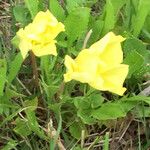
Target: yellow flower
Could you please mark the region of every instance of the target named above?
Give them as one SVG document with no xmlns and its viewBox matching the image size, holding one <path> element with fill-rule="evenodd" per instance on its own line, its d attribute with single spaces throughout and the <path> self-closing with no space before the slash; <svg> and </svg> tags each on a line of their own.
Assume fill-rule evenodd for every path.
<svg viewBox="0 0 150 150">
<path fill-rule="evenodd" d="M 65 58 L 65 65 L 67 69 L 67 73 L 65 75 L 64 73 L 64 78 L 65 82 L 67 82 L 73 79 L 79 81 L 83 83 L 88 83 L 91 87 L 104 91 L 109 91 L 115 93 L 119 95 L 123 95 L 123 94 L 126 90 L 127 89 L 123 87 L 123 83 L 128 73 L 128 65 L 122 64 L 121 64 L 123 60 L 123 53 L 121 47 L 121 42 L 125 40 L 122 36 L 116 36 L 114 33 L 110 32 L 106 35 L 100 40 L 92 45 L 89 49 L 85 49 L 80 52 L 78 56 L 73 60 L 68 54 Z"/>
<path fill-rule="evenodd" d="M 38 56 L 49 55 L 47 54 L 57 55 L 55 43 L 56 43 L 56 40 L 54 40 L 58 34 L 62 31 L 64 31 L 64 25 L 60 22 L 58 22 L 56 18 L 51 14 L 49 10 L 45 11 L 47 12 L 40 11 L 35 17 L 32 23 L 31 23 L 24 28 L 25 29 L 21 28 L 17 33 L 17 37 L 18 36 L 20 40 L 19 47 L 21 51 L 23 58 L 25 58 L 29 50 L 32 50 L 35 55 Z"/>
</svg>

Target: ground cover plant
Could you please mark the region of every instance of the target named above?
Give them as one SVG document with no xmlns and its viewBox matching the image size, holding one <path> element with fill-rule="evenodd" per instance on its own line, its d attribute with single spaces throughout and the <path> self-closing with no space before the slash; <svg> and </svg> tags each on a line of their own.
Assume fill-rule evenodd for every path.
<svg viewBox="0 0 150 150">
<path fill-rule="evenodd" d="M 146 150 L 150 148 L 150 127 L 149 123 L 150 111 L 150 14 L 150 0 L 0 0 L 0 149 L 5 150 L 53 150 L 57 149 L 64 150 L 116 150 L 124 150 L 131 149 Z"/>
</svg>

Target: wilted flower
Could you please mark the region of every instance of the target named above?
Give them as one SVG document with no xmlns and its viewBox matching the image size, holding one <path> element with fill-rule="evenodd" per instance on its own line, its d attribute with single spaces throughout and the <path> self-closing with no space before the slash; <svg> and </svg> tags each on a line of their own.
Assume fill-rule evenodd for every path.
<svg viewBox="0 0 150 150">
<path fill-rule="evenodd" d="M 106 35 L 100 40 L 92 45 L 89 49 L 85 49 L 80 52 L 78 56 L 73 60 L 68 54 L 65 58 L 65 65 L 67 69 L 67 73 L 65 75 L 64 73 L 64 78 L 65 82 L 67 82 L 73 79 L 79 81 L 83 83 L 88 83 L 91 87 L 104 91 L 109 91 L 115 93 L 119 95 L 123 95 L 123 94 L 126 90 L 127 89 L 123 87 L 123 83 L 128 73 L 128 65 L 122 64 L 121 64 L 123 60 L 123 53 L 121 47 L 121 42 L 125 39 L 121 36 L 117 36 L 113 33 L 111 32 Z"/>
<path fill-rule="evenodd" d="M 64 31 L 64 25 L 60 22 L 58 22 L 56 18 L 51 14 L 49 10 L 45 11 L 47 12 L 40 11 L 35 17 L 32 23 L 31 23 L 24 28 L 25 29 L 21 28 L 17 33 L 17 37 L 18 36 L 20 40 L 19 45 L 23 58 L 25 58 L 29 50 L 32 50 L 35 55 L 38 56 L 49 55 L 47 54 L 57 55 L 55 43 L 56 43 L 56 40 L 54 40 L 58 34 L 62 31 Z"/>
</svg>

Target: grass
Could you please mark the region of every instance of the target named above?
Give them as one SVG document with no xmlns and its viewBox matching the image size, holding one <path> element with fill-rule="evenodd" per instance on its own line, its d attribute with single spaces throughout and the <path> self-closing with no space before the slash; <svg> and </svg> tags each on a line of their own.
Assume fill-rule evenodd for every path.
<svg viewBox="0 0 150 150">
<path fill-rule="evenodd" d="M 122 150 L 131 149 L 146 150 L 150 148 L 149 116 L 150 118 L 149 104 L 150 96 L 149 91 L 150 69 L 149 65 L 150 59 L 150 32 L 149 28 L 150 22 L 149 18 L 150 14 L 150 3 L 146 0 L 120 0 L 117 2 L 114 0 L 99 0 L 82 2 L 82 0 L 77 0 L 75 4 L 71 1 L 50 1 L 50 7 L 53 13 L 56 17 L 65 22 L 66 26 L 69 26 L 68 33 L 62 34 L 57 38 L 58 42 L 57 46 L 59 53 L 57 58 L 52 56 L 45 56 L 41 58 L 29 57 L 23 61 L 18 49 L 13 45 L 11 40 L 15 36 L 16 32 L 19 28 L 28 24 L 31 20 L 30 8 L 24 4 L 23 0 L 12 1 L 4 0 L 0 0 L 0 66 L 0 70 L 6 69 L 5 79 L 0 81 L 0 88 L 3 86 L 3 80 L 5 85 L 0 96 L 0 149 L 5 150 L 52 150 L 56 149 L 65 150 L 90 150 L 94 149 L 113 150 Z M 91 45 L 109 31 L 113 31 L 126 37 L 127 41 L 122 45 L 124 52 L 124 62 L 131 67 L 130 74 L 125 81 L 125 85 L 128 89 L 124 96 L 120 97 L 109 92 L 103 92 L 91 89 L 88 85 L 73 81 L 69 83 L 63 83 L 63 75 L 65 71 L 64 62 L 64 58 L 66 54 L 76 57 L 80 50 Z M 100 119 L 92 117 L 92 112 L 97 110 L 102 107 L 105 111 L 100 111 L 106 118 L 98 116 Z M 40 2 L 40 8 L 44 9 L 48 8 L 48 1 Z M 82 17 L 80 26 L 78 21 L 79 17 L 75 16 L 79 14 Z M 65 19 L 64 16 L 70 16 L 71 19 Z M 81 8 L 86 6 L 86 10 Z M 112 106 L 116 108 L 111 110 Z M 69 40 L 68 44 L 65 39 Z M 36 81 L 34 76 L 36 73 Z M 83 15 L 82 11 L 86 12 Z"/>
</svg>

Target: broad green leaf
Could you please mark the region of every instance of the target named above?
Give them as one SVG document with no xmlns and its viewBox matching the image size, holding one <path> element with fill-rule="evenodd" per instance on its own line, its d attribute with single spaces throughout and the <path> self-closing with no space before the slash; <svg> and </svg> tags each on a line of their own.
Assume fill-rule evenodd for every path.
<svg viewBox="0 0 150 150">
<path fill-rule="evenodd" d="M 101 106 L 104 101 L 104 97 L 101 97 L 103 96 L 99 93 L 94 93 L 90 95 L 89 100 L 90 98 L 91 107 L 94 108 L 99 108 L 97 107 Z"/>
<path fill-rule="evenodd" d="M 25 6 L 19 5 L 15 6 L 13 9 L 13 13 L 17 22 L 22 23 L 20 24 L 24 25 L 28 24 L 31 19 L 31 16 L 28 10 Z"/>
<path fill-rule="evenodd" d="M 130 78 L 132 74 L 136 71 L 141 70 L 139 69 L 143 66 L 144 62 L 144 58 L 141 56 L 143 55 L 141 55 L 137 52 L 134 50 L 130 52 L 124 60 L 124 63 L 129 65 L 129 69 L 128 78 Z"/>
<path fill-rule="evenodd" d="M 15 58 L 11 63 L 9 67 L 8 74 L 7 78 L 9 83 L 10 83 L 14 80 L 18 73 L 21 67 L 23 60 L 21 53 L 18 53 Z"/>
<path fill-rule="evenodd" d="M 104 35 L 108 32 L 114 28 L 115 22 L 116 21 L 115 18 L 114 8 L 112 3 L 111 0 L 106 0 L 105 10 L 103 16 L 104 14 L 104 24 L 102 32 L 102 37 Z"/>
<path fill-rule="evenodd" d="M 124 51 L 125 57 L 131 53 L 129 52 L 132 52 L 134 50 L 140 54 L 142 57 L 143 55 L 144 63 L 141 67 L 139 65 L 139 69 L 136 71 L 135 71 L 134 75 L 136 78 L 140 78 L 146 73 L 150 71 L 150 66 L 148 65 L 149 63 L 150 58 L 150 54 L 149 50 L 146 49 L 146 45 L 141 41 L 135 38 L 130 38 L 126 40 L 123 45 L 123 49 Z"/>
<path fill-rule="evenodd" d="M 107 103 L 104 104 L 99 108 L 92 111 L 92 116 L 97 119 L 99 120 L 103 120 L 116 119 L 121 117 L 125 117 L 126 113 L 121 104 L 107 102 Z"/>
<path fill-rule="evenodd" d="M 128 112 L 137 106 L 139 103 L 138 101 L 132 101 L 128 100 L 130 101 L 118 101 L 117 103 L 122 106 L 122 107 L 126 113 Z"/>
<path fill-rule="evenodd" d="M 140 78 L 144 78 L 142 77 L 150 72 L 150 65 L 148 64 L 144 64 L 146 65 L 142 66 L 139 70 L 135 71 L 134 75 L 137 79 Z"/>
<path fill-rule="evenodd" d="M 149 40 L 150 38 L 150 27 L 149 29 L 150 23 L 150 12 L 145 21 L 144 27 L 145 31 L 146 34 L 145 34 L 148 38 Z"/>
<path fill-rule="evenodd" d="M 86 130 L 86 129 L 83 124 L 82 124 L 79 122 L 73 122 L 69 128 L 69 131 L 74 138 L 78 139 L 82 138 L 81 137 L 82 130 Z"/>
<path fill-rule="evenodd" d="M 115 16 L 117 15 L 119 11 L 127 1 L 128 0 L 111 0 L 111 2 L 114 8 Z"/>
<path fill-rule="evenodd" d="M 69 13 L 78 7 L 83 6 L 83 3 L 87 0 L 66 0 L 66 5 L 67 3 L 66 7 Z"/>
<path fill-rule="evenodd" d="M 131 29 L 130 28 L 131 22 L 131 13 L 133 16 L 132 9 L 131 0 L 127 0 L 125 8 L 124 14 L 126 17 L 123 21 L 123 27 L 127 30 Z"/>
<path fill-rule="evenodd" d="M 83 97 L 78 97 L 74 98 L 74 106 L 75 104 L 76 108 L 81 109 L 89 109 L 90 108 L 90 104 L 89 99 L 87 99 Z"/>
<path fill-rule="evenodd" d="M 25 137 L 31 134 L 32 132 L 29 127 L 28 122 L 28 120 L 26 119 L 22 119 L 18 118 L 15 120 L 16 126 L 13 130 L 18 134 Z"/>
<path fill-rule="evenodd" d="M 65 18 L 65 12 L 61 5 L 59 4 L 58 0 L 49 0 L 49 4 L 50 4 L 49 8 L 52 13 L 58 20 L 63 22 Z"/>
<path fill-rule="evenodd" d="M 26 5 L 29 10 L 32 17 L 32 20 L 38 12 L 39 10 L 39 3 L 40 5 L 39 0 L 24 0 Z"/>
<path fill-rule="evenodd" d="M 79 109 L 77 112 L 77 116 L 80 117 L 83 122 L 83 123 L 91 125 L 95 123 L 96 121 L 95 117 L 94 119 L 91 113 L 93 109 L 91 108 L 87 109 Z"/>
<path fill-rule="evenodd" d="M 68 47 L 71 47 L 72 43 L 79 37 L 87 30 L 88 22 L 89 20 L 90 10 L 89 8 L 79 7 L 76 9 L 75 9 L 69 14 L 64 23 L 65 25 L 66 35 L 67 33 L 68 39 Z"/>
<path fill-rule="evenodd" d="M 94 100 L 94 97 L 77 97 L 73 99 L 75 107 L 77 108 L 77 116 L 81 118 L 82 121 L 86 124 L 92 124 L 96 121 L 95 120 L 91 115 L 92 108 L 93 104 L 92 100 Z"/>
<path fill-rule="evenodd" d="M 4 87 L 6 80 L 7 64 L 5 59 L 0 59 L 0 96 L 4 95 L 3 94 Z"/>
<path fill-rule="evenodd" d="M 94 17 L 91 21 L 91 24 L 90 29 L 92 29 L 92 33 L 88 42 L 89 44 L 88 43 L 89 46 L 95 42 L 97 42 L 100 38 L 104 23 L 105 22 L 101 19 L 95 20 Z"/>
<path fill-rule="evenodd" d="M 138 36 L 141 30 L 144 25 L 145 20 L 150 10 L 150 1 L 148 0 L 139 0 L 138 7 L 136 15 L 137 16 L 133 19 L 132 24 L 132 28 L 133 34 L 134 36 Z"/>
<path fill-rule="evenodd" d="M 136 38 L 128 38 L 128 40 L 127 38 L 123 44 L 123 48 L 125 56 L 131 52 L 131 51 L 135 50 L 141 55 L 144 57 L 147 55 L 148 55 L 148 51 L 146 49 L 146 45 L 144 45 L 144 43 L 140 40 Z"/>
</svg>

